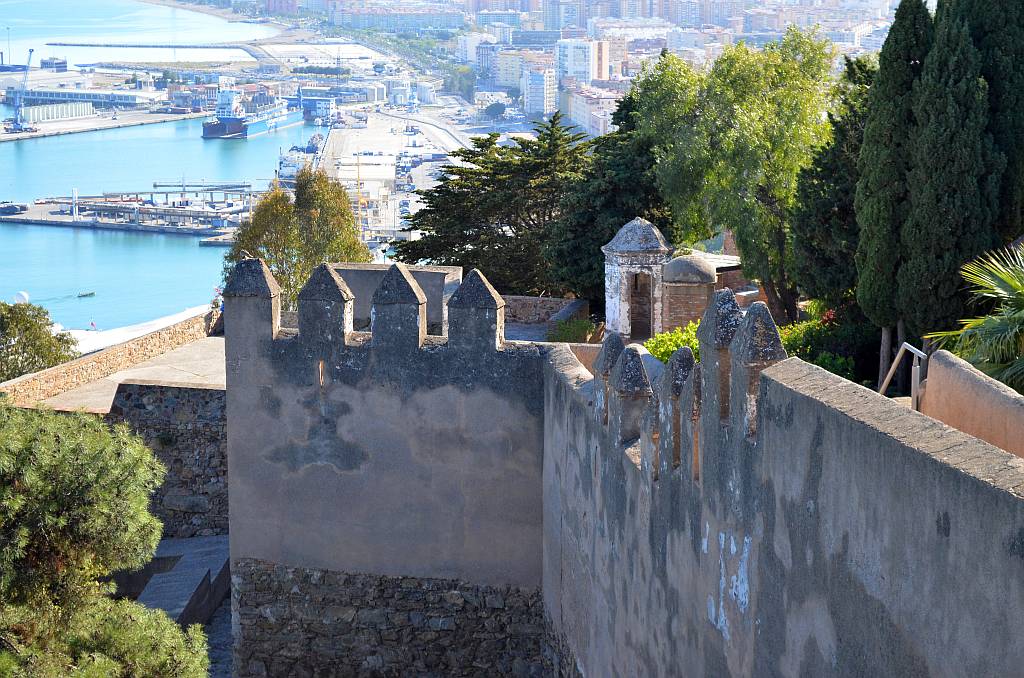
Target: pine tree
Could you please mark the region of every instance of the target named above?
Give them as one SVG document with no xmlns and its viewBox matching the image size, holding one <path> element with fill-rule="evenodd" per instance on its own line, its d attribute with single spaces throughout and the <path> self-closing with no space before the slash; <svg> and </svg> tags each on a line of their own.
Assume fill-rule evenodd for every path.
<svg viewBox="0 0 1024 678">
<path fill-rule="evenodd" d="M 910 330 L 917 334 L 950 328 L 965 312 L 960 266 L 999 243 L 994 227 L 998 212 L 999 186 L 1006 159 L 995 149 L 991 135 L 986 131 L 988 120 L 988 87 L 980 72 L 980 55 L 973 45 L 965 23 L 951 11 L 949 3 L 941 2 L 938 9 L 934 43 L 918 82 L 914 86 L 914 108 L 916 127 L 911 146 L 912 169 L 909 176 L 910 214 L 900 234 L 904 261 L 897 274 L 897 305 Z"/>
<path fill-rule="evenodd" d="M 877 62 L 867 58 L 851 59 L 846 57 L 843 77 L 838 86 L 836 109 L 828 113 L 833 132 L 832 140 L 816 154 L 813 164 L 800 173 L 797 202 L 792 225 L 794 256 L 793 276 L 801 290 L 809 296 L 835 304 L 850 296 L 858 280 L 855 261 L 859 232 L 854 209 L 854 196 L 859 175 L 857 165 L 867 113 L 867 95 L 877 70 Z"/>
<path fill-rule="evenodd" d="M 856 259 L 858 276 L 857 301 L 870 320 L 883 330 L 880 355 L 880 381 L 889 368 L 891 345 L 891 329 L 898 321 L 896 298 L 897 286 L 896 277 L 903 260 L 900 245 L 900 233 L 909 213 L 908 178 L 910 167 L 910 148 L 914 125 L 913 86 L 919 76 L 932 42 L 932 19 L 923 0 L 902 0 L 879 59 L 879 70 L 869 96 L 868 113 L 858 165 L 860 174 L 855 199 L 856 217 L 860 230 Z"/>
<path fill-rule="evenodd" d="M 974 46 L 979 50 L 981 61 L 980 70 L 989 87 L 989 114 L 987 131 L 991 134 L 998 151 L 1004 155 L 1007 163 L 1000 185 L 999 213 L 996 222 L 996 228 L 1004 244 L 1024 235 L 1024 5 L 1018 0 L 958 0 L 955 6 L 956 14 L 967 23 Z"/>
<path fill-rule="evenodd" d="M 419 230 L 424 234 L 419 240 L 396 241 L 397 259 L 407 263 L 425 262 L 480 269 L 501 292 L 516 294 L 535 294 L 560 290 L 542 253 L 562 212 L 562 198 L 568 187 L 577 181 L 589 159 L 584 136 L 564 125 L 562 116 L 557 113 L 546 122 L 536 125 L 536 139 L 517 139 L 514 146 L 499 146 L 497 134 L 474 138 L 472 147 L 458 150 L 453 154 L 461 163 L 446 166 L 439 184 L 420 193 L 425 207 L 412 216 L 409 230 Z"/>
</svg>

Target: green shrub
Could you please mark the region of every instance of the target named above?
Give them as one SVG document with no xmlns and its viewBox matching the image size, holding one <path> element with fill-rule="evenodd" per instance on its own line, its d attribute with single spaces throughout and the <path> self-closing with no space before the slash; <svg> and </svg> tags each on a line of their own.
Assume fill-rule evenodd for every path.
<svg viewBox="0 0 1024 678">
<path fill-rule="evenodd" d="M 812 304 L 810 308 L 812 319 L 784 326 L 779 328 L 782 343 L 789 356 L 800 358 L 845 378 L 855 381 L 871 381 L 877 360 L 877 351 L 875 330 L 867 321 L 860 318 L 855 310 L 845 309 L 839 312 Z M 667 362 L 675 350 L 683 346 L 689 346 L 699 361 L 699 349 L 696 334 L 700 322 L 691 322 L 685 327 L 658 334 L 643 344 L 650 353 L 663 362 Z"/>
<path fill-rule="evenodd" d="M 123 425 L 111 429 L 95 416 L 16 409 L 0 396 L 0 676 L 158 676 L 204 676 L 207 662 L 205 640 L 199 627 L 184 632 L 162 612 L 148 610 L 131 601 L 115 601 L 107 597 L 113 587 L 100 581 L 116 571 L 136 569 L 151 559 L 161 534 L 161 524 L 149 511 L 150 495 L 163 479 L 164 468 L 136 435 Z"/>
<path fill-rule="evenodd" d="M 699 347 L 696 334 L 700 321 L 691 321 L 685 328 L 677 327 L 670 331 L 657 334 L 646 341 L 643 346 L 655 357 L 662 362 L 667 363 L 675 351 L 685 346 L 689 346 L 693 352 L 695 359 L 699 360 Z"/>
<path fill-rule="evenodd" d="M 46 308 L 30 304 L 8 304 L 0 301 L 0 378 L 1 382 L 57 365 L 77 357 L 76 342 L 68 332 L 53 333 L 51 329 L 53 323 Z"/>
<path fill-rule="evenodd" d="M 877 369 L 877 337 L 875 328 L 865 319 L 856 307 L 849 307 L 837 310 L 828 310 L 813 314 L 811 319 L 780 327 L 780 336 L 788 355 L 800 358 L 851 380 L 859 382 L 872 381 Z"/>
<path fill-rule="evenodd" d="M 555 328 L 548 333 L 547 340 L 551 342 L 572 343 L 583 343 L 589 340 L 596 328 L 595 324 L 591 320 L 584 318 L 577 318 L 558 322 Z"/>
</svg>

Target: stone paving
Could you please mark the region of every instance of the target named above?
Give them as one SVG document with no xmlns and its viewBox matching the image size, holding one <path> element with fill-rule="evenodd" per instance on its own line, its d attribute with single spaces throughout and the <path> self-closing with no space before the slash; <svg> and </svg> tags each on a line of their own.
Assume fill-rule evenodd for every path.
<svg viewBox="0 0 1024 678">
<path fill-rule="evenodd" d="M 44 401 L 46 405 L 58 410 L 85 410 L 90 412 L 105 413 L 109 412 L 118 385 L 127 380 L 147 380 L 155 382 L 169 382 L 200 386 L 225 387 L 224 337 L 208 337 L 175 349 L 125 370 L 120 371 L 98 380 L 84 385 Z"/>
</svg>

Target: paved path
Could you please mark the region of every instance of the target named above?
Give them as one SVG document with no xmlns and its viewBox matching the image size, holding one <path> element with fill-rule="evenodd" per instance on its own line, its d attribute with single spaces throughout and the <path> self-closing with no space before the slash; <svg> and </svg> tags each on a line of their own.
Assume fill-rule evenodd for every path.
<svg viewBox="0 0 1024 678">
<path fill-rule="evenodd" d="M 49 399 L 45 403 L 57 410 L 74 410 L 83 409 L 90 412 L 108 413 L 117 388 L 121 382 L 130 379 L 142 379 L 160 382 L 186 383 L 221 388 L 225 387 L 224 342 L 223 337 L 208 337 L 175 349 L 135 366 L 82 386 Z"/>
</svg>

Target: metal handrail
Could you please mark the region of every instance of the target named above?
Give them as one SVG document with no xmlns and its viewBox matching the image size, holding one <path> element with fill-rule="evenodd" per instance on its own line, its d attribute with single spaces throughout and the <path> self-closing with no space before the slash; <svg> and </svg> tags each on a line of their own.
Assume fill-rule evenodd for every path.
<svg viewBox="0 0 1024 678">
<path fill-rule="evenodd" d="M 919 411 L 920 386 L 921 378 L 921 360 L 928 361 L 928 354 L 906 342 L 904 342 L 899 349 L 895 358 L 881 386 L 877 392 L 881 394 L 885 394 L 904 356 L 908 352 L 913 354 L 911 381 L 911 405 L 913 410 Z"/>
</svg>

